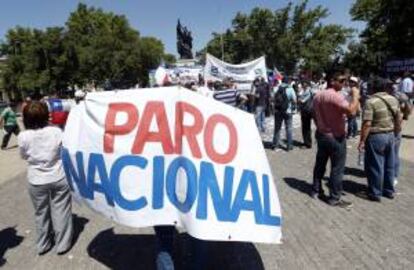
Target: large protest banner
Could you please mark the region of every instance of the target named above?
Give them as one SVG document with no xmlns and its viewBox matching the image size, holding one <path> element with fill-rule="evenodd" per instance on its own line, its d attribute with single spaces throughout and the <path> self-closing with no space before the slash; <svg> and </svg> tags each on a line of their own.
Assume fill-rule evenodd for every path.
<svg viewBox="0 0 414 270">
<path fill-rule="evenodd" d="M 267 70 L 266 66 L 265 57 L 263 56 L 250 62 L 245 63 L 236 65 L 227 63 L 222 61 L 215 57 L 207 53 L 206 60 L 206 64 L 204 68 L 204 77 L 205 81 L 214 81 L 218 80 L 220 81 L 226 78 L 230 78 L 234 79 L 237 85 L 238 89 L 243 90 L 250 90 L 253 80 L 257 77 L 263 77 L 267 82 Z"/>
<path fill-rule="evenodd" d="M 87 94 L 86 100 L 72 109 L 65 129 L 62 155 L 65 171 L 75 199 L 121 224 L 136 227 L 159 225 L 174 225 L 182 227 L 191 235 L 198 238 L 208 240 L 245 241 L 272 243 L 279 243 L 281 238 L 281 210 L 270 167 L 252 115 L 180 87 L 159 88 L 113 91 Z"/>
</svg>

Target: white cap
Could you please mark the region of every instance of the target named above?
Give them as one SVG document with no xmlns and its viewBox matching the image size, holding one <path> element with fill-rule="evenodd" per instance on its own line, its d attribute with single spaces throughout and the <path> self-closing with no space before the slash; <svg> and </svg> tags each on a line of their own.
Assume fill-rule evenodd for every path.
<svg viewBox="0 0 414 270">
<path fill-rule="evenodd" d="M 358 83 L 358 78 L 353 76 L 351 76 L 349 80 L 354 82 L 357 83 Z"/>
</svg>

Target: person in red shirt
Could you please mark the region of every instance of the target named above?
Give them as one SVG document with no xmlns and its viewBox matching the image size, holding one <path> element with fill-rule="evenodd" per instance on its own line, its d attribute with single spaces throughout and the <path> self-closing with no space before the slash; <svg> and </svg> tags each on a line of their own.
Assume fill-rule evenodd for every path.
<svg viewBox="0 0 414 270">
<path fill-rule="evenodd" d="M 352 99 L 349 103 L 340 92 L 347 78 L 341 73 L 335 73 L 330 81 L 330 86 L 327 90 L 320 91 L 316 94 L 313 103 L 313 107 L 316 126 L 317 126 L 316 137 L 318 147 L 316 157 L 313 175 L 313 181 L 312 198 L 321 198 L 325 196 L 321 185 L 321 181 L 324 176 L 328 159 L 331 163 L 331 171 L 329 179 L 329 190 L 330 192 L 328 202 L 331 206 L 338 206 L 344 208 L 348 208 L 352 207 L 352 203 L 341 199 L 343 177 L 346 159 L 346 138 L 345 117 L 348 115 L 355 115 L 359 106 L 359 92 L 357 88 L 353 88 L 351 94 Z"/>
</svg>

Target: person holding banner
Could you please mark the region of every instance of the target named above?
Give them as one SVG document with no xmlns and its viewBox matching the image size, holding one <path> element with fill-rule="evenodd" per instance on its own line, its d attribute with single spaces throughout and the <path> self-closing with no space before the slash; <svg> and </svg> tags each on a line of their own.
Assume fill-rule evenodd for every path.
<svg viewBox="0 0 414 270">
<path fill-rule="evenodd" d="M 70 188 L 66 180 L 61 158 L 62 132 L 60 128 L 52 126 L 48 126 L 49 112 L 46 103 L 35 101 L 29 104 L 24 108 L 23 115 L 23 119 L 26 130 L 20 133 L 18 137 L 18 143 L 20 150 L 21 157 L 28 162 L 28 167 L 27 174 L 29 185 L 29 192 L 35 211 L 35 219 L 37 234 L 36 246 L 38 255 L 44 254 L 50 250 L 55 242 L 57 254 L 64 254 L 71 248 L 73 232 L 71 198 Z"/>
</svg>

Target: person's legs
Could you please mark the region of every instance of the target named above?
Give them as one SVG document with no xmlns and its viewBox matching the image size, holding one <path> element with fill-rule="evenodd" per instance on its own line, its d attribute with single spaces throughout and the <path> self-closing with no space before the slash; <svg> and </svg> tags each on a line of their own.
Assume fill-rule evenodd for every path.
<svg viewBox="0 0 414 270">
<path fill-rule="evenodd" d="M 274 128 L 273 143 L 273 147 L 279 147 L 280 132 L 281 126 L 283 119 L 283 115 L 280 113 L 275 113 L 274 122 Z"/>
<path fill-rule="evenodd" d="M 264 115 L 264 107 L 262 106 L 258 106 L 256 107 L 255 116 L 256 124 L 259 130 L 259 131 L 264 132 L 264 119 L 263 121 Z"/>
<path fill-rule="evenodd" d="M 367 177 L 368 183 L 369 195 L 377 199 L 382 196 L 382 184 L 384 168 L 384 158 L 385 142 L 381 134 L 372 134 L 368 136 L 366 141 L 365 152 L 365 170 Z"/>
<path fill-rule="evenodd" d="M 51 184 L 52 189 L 51 192 L 52 212 L 53 228 L 54 226 L 56 245 L 56 253 L 63 253 L 69 250 L 72 246 L 73 230 L 72 212 L 71 195 L 69 186 L 65 179 Z"/>
<path fill-rule="evenodd" d="M 302 133 L 303 141 L 305 146 L 309 148 L 313 147 L 312 146 L 311 129 L 311 115 L 307 113 L 301 113 L 301 117 Z"/>
<path fill-rule="evenodd" d="M 395 137 L 394 133 L 389 133 L 386 139 L 387 139 L 387 146 L 384 153 L 385 157 L 384 171 L 383 188 L 383 195 L 390 198 L 393 198 L 394 192 L 394 187 L 395 165 Z"/>
<path fill-rule="evenodd" d="M 357 136 L 358 132 L 358 124 L 356 116 L 354 116 L 352 121 L 353 127 L 353 131 L 352 136 L 355 137 Z"/>
<path fill-rule="evenodd" d="M 317 151 L 315 163 L 313 173 L 313 182 L 312 193 L 315 194 L 319 194 L 323 193 L 323 190 L 321 185 L 321 181 L 324 176 L 329 155 L 329 151 L 327 139 L 322 135 L 318 134 L 316 134 L 317 146 Z"/>
<path fill-rule="evenodd" d="M 1 149 L 5 149 L 7 146 L 14 129 L 12 126 L 4 126 L 4 129 L 5 133 L 4 133 L 2 142 Z"/>
<path fill-rule="evenodd" d="M 330 201 L 339 201 L 341 196 L 342 190 L 342 185 L 345 166 L 346 160 L 346 141 L 344 137 L 340 139 L 332 139 L 332 144 L 333 148 L 330 155 L 331 163 L 331 169 L 329 181 L 330 197 Z"/>
<path fill-rule="evenodd" d="M 284 115 L 285 127 L 286 131 L 287 147 L 287 151 L 292 150 L 293 146 L 293 140 L 292 135 L 293 137 L 292 124 L 292 114 L 287 113 L 285 114 Z"/>
<path fill-rule="evenodd" d="M 156 253 L 157 251 L 156 260 L 156 264 L 157 270 L 174 270 L 174 265 L 172 257 L 173 242 L 175 227 L 166 225 L 164 226 L 154 226 L 157 241 L 156 246 Z"/>
<path fill-rule="evenodd" d="M 46 252 L 50 249 L 52 245 L 51 236 L 51 225 L 50 202 L 50 193 L 49 189 L 47 185 L 29 185 L 29 192 L 35 212 L 35 220 L 37 235 L 36 246 L 38 254 L 42 254 Z"/>
<path fill-rule="evenodd" d="M 400 147 L 401 143 L 402 135 L 400 132 L 395 138 L 394 153 L 394 179 L 394 184 L 397 184 L 398 179 L 400 170 L 400 160 L 399 155 Z"/>
</svg>

